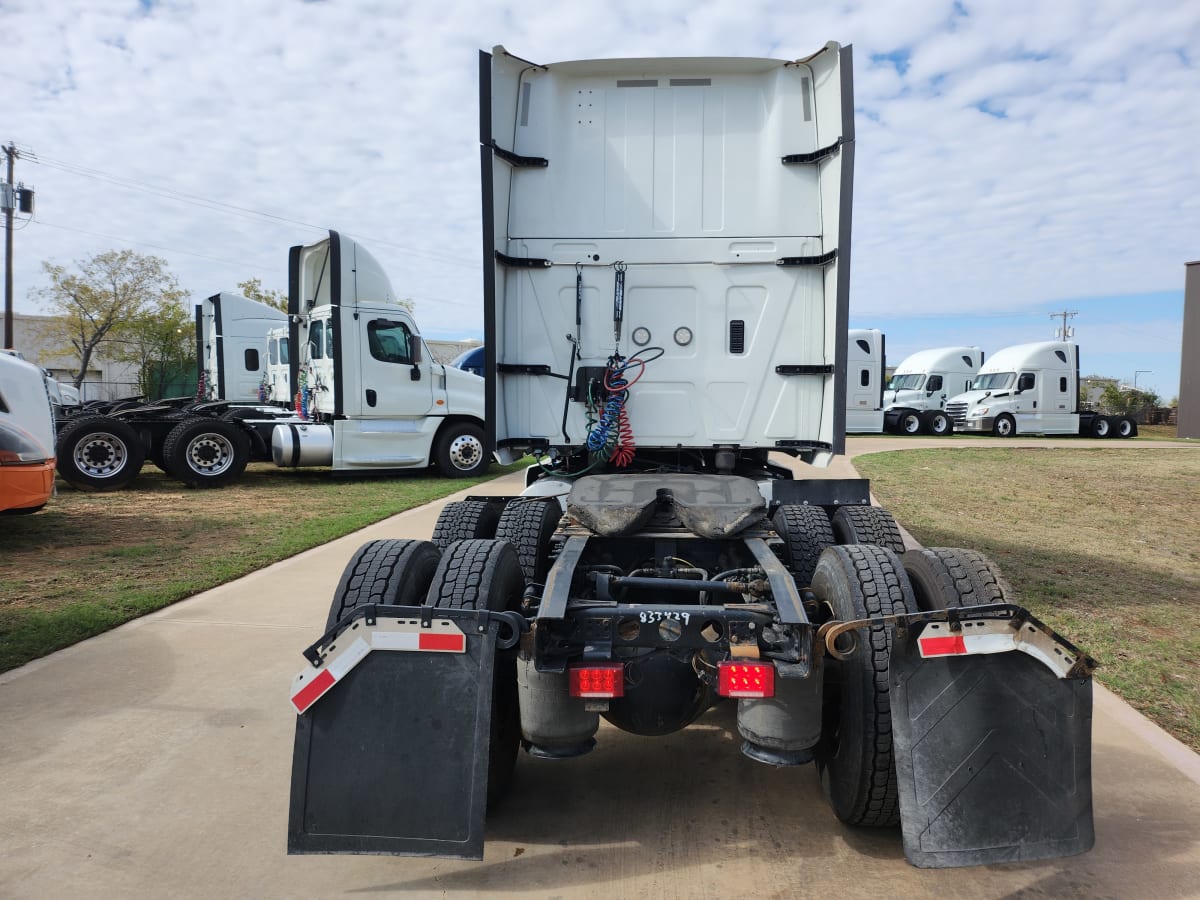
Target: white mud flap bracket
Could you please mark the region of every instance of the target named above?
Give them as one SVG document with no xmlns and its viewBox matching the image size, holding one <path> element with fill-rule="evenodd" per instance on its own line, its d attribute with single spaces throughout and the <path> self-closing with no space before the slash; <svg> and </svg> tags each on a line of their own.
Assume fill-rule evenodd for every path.
<svg viewBox="0 0 1200 900">
<path fill-rule="evenodd" d="M 497 645 L 514 646 L 518 636 L 507 614 L 459 610 L 370 606 L 357 609 L 349 620 L 304 652 L 312 665 L 294 679 L 291 697 L 297 720 L 292 771 L 288 853 L 351 853 L 482 858 L 492 704 L 493 671 Z"/>
<path fill-rule="evenodd" d="M 940 613 L 941 621 L 898 621 L 890 664 L 891 711 L 905 856 L 919 867 L 950 867 L 1043 859 L 1077 854 L 1090 849 L 1094 841 L 1091 786 L 1092 660 L 1017 607 L 979 607 Z M 986 611 L 1005 612 L 1003 617 L 986 618 Z"/>
</svg>

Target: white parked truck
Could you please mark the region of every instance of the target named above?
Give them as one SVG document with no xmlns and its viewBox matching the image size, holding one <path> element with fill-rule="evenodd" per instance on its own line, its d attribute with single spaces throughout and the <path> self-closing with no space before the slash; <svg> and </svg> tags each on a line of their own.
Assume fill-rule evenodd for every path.
<svg viewBox="0 0 1200 900">
<path fill-rule="evenodd" d="M 896 368 L 883 394 L 884 414 L 884 430 L 895 433 L 944 435 L 951 432 L 951 422 L 944 409 L 948 399 L 968 389 L 984 360 L 984 352 L 978 346 L 954 346 L 920 351 L 905 358 Z"/>
<path fill-rule="evenodd" d="M 195 307 L 197 346 L 197 360 L 200 384 L 198 395 L 205 400 L 225 400 L 245 403 L 262 402 L 266 399 L 261 390 L 267 376 L 266 354 L 268 330 L 287 324 L 287 313 L 268 305 L 230 292 L 221 292 L 205 299 Z"/>
<path fill-rule="evenodd" d="M 263 382 L 261 386 L 260 397 L 264 403 L 288 408 L 294 404 L 295 394 L 291 387 L 290 358 L 290 337 L 288 327 L 270 329 L 267 334 L 267 357 Z"/>
<path fill-rule="evenodd" d="M 884 374 L 886 365 L 885 336 L 879 329 L 852 329 L 848 331 L 846 373 L 846 433 L 878 433 L 883 431 L 884 413 Z"/>
<path fill-rule="evenodd" d="M 945 405 L 955 431 L 992 434 L 1001 437 L 1011 437 L 1018 434 L 1051 435 L 1076 435 L 1096 437 L 1131 437 L 1137 434 L 1137 424 L 1129 416 L 1109 416 L 1080 410 L 1079 369 L 1079 346 L 1073 342 L 1052 341 L 1018 345 L 1002 349 L 983 365 L 967 391 L 953 396 Z"/>
<path fill-rule="evenodd" d="M 805 59 L 608 59 L 536 65 L 498 48 L 481 56 L 481 142 L 488 428 L 501 454 L 538 454 L 521 497 L 480 496 L 445 505 L 431 540 L 376 540 L 363 545 L 347 564 L 324 626 L 290 692 L 296 723 L 288 840 L 290 853 L 385 853 L 482 858 L 486 810 L 503 800 L 521 747 L 525 766 L 566 765 L 608 737 L 599 722 L 647 737 L 684 730 L 717 703 L 737 706 L 731 750 L 768 765 L 815 772 L 838 819 L 858 827 L 902 827 L 906 855 L 918 866 L 947 866 L 1034 859 L 1081 852 L 1092 845 L 1090 760 L 1091 660 L 1019 607 L 990 561 L 968 549 L 905 550 L 894 519 L 870 503 L 864 481 L 803 479 L 767 456 L 777 450 L 820 463 L 841 450 L 844 418 L 851 177 L 855 144 L 849 49 L 831 43 Z M 613 771 L 645 764 L 633 755 L 608 760 Z M 733 807 L 753 810 L 755 798 L 735 792 Z M 563 806 L 563 817 L 606 814 Z M 792 803 L 791 815 L 824 815 Z"/>
<path fill-rule="evenodd" d="M 376 260 L 360 244 L 331 231 L 328 238 L 290 250 L 289 299 L 290 383 L 296 386 L 295 409 L 236 403 L 230 400 L 141 402 L 125 401 L 108 406 L 86 405 L 78 413 L 60 422 L 58 436 L 59 470 L 67 481 L 85 490 L 114 490 L 128 485 L 148 458 L 179 480 L 196 487 L 218 487 L 237 479 L 249 461 L 272 461 L 280 467 L 327 466 L 340 473 L 400 471 L 433 467 L 447 477 L 473 476 L 484 472 L 492 459 L 485 450 L 483 381 L 479 377 L 432 361 L 410 313 L 397 302 L 389 280 Z M 266 330 L 259 336 L 259 346 L 265 346 Z"/>
</svg>

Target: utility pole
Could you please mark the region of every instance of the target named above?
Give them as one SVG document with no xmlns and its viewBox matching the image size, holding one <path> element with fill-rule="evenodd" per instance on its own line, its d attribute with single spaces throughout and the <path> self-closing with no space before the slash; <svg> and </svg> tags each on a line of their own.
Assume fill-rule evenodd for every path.
<svg viewBox="0 0 1200 900">
<path fill-rule="evenodd" d="M 1068 319 L 1078 315 L 1077 311 L 1064 311 L 1060 313 L 1051 313 L 1049 318 L 1062 318 L 1063 323 L 1060 329 L 1056 329 L 1056 337 L 1063 341 L 1067 341 L 1074 333 L 1073 329 L 1068 327 L 1067 323 Z"/>
<path fill-rule="evenodd" d="M 5 297 L 4 320 L 4 348 L 12 349 L 14 341 L 13 332 L 13 240 L 15 195 L 14 187 L 14 162 L 17 152 L 11 141 L 4 149 L 7 159 L 7 176 L 4 194 L 5 232 Z"/>
<path fill-rule="evenodd" d="M 4 348 L 12 349 L 14 344 L 13 325 L 13 247 L 14 215 L 16 211 L 32 214 L 34 206 L 34 191 L 14 182 L 14 160 L 21 154 L 11 140 L 2 150 L 7 158 L 7 181 L 0 183 L 0 208 L 4 210 L 5 222 L 5 295 L 4 318 Z"/>
</svg>

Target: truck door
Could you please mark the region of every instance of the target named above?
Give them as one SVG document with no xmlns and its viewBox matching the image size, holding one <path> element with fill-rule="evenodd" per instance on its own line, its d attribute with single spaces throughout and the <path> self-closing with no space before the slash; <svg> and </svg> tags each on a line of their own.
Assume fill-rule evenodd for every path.
<svg viewBox="0 0 1200 900">
<path fill-rule="evenodd" d="M 1018 434 L 1022 431 L 1040 431 L 1042 415 L 1042 411 L 1039 407 L 1038 379 L 1036 373 L 1024 371 L 1019 373 L 1015 390 L 1014 405 L 1018 428 Z"/>
<path fill-rule="evenodd" d="M 931 374 L 928 379 L 925 387 L 927 398 L 926 409 L 933 410 L 939 410 L 944 409 L 948 394 L 944 387 L 944 376 L 940 374 Z"/>
<path fill-rule="evenodd" d="M 412 419 L 424 417 L 433 411 L 433 380 L 430 362 L 422 351 L 421 340 L 414 327 L 400 317 L 380 314 L 363 314 L 358 319 L 358 355 L 360 362 L 360 383 L 356 391 L 346 390 L 347 414 L 367 419 Z"/>
</svg>

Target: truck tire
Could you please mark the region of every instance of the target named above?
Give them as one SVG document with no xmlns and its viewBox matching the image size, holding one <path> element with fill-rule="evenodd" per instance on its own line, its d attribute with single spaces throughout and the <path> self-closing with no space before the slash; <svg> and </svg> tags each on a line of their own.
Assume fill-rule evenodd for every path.
<svg viewBox="0 0 1200 900">
<path fill-rule="evenodd" d="M 366 605 L 422 606 L 441 557 L 441 551 L 429 541 L 410 540 L 375 540 L 363 544 L 347 564 L 336 588 L 326 624 L 326 631 L 330 630 L 356 608 Z"/>
<path fill-rule="evenodd" d="M 1005 413 L 996 417 L 993 426 L 993 435 L 997 437 L 1006 438 L 1015 436 L 1016 430 L 1015 419 L 1009 414 Z"/>
<path fill-rule="evenodd" d="M 556 498 L 518 498 L 508 502 L 500 516 L 495 533 L 497 539 L 507 541 L 515 548 L 527 583 L 543 583 L 550 566 L 550 552 L 551 538 L 562 516 L 562 508 Z"/>
<path fill-rule="evenodd" d="M 905 551 L 904 540 L 897 523 L 888 511 L 878 507 L 862 506 L 848 506 L 838 509 L 832 519 L 832 529 L 835 542 L 840 545 L 867 544 L 884 547 L 899 555 Z"/>
<path fill-rule="evenodd" d="M 877 626 L 857 631 L 858 646 L 845 660 L 830 659 L 826 666 L 823 731 L 817 754 L 818 775 L 828 801 L 836 816 L 849 825 L 892 827 L 899 823 L 899 801 L 893 749 L 888 675 L 891 650 L 891 627 Z M 813 592 L 830 607 L 834 618 L 841 621 L 918 612 L 914 596 L 898 556 L 881 546 L 833 546 L 823 553 L 813 576 Z"/>
<path fill-rule="evenodd" d="M 490 460 L 486 451 L 482 428 L 467 422 L 458 422 L 445 426 L 435 441 L 433 453 L 433 462 L 441 475 L 450 478 L 472 477 L 483 474 L 488 467 Z"/>
<path fill-rule="evenodd" d="M 431 542 L 443 550 L 455 541 L 476 538 L 486 539 L 494 537 L 501 509 L 498 503 L 479 500 L 450 501 L 442 509 L 433 530 Z"/>
<path fill-rule="evenodd" d="M 791 573 L 798 587 L 805 587 L 810 584 L 820 555 L 828 547 L 836 543 L 828 515 L 821 506 L 782 504 L 772 518 L 772 523 L 783 542 L 782 560 Z"/>
<path fill-rule="evenodd" d="M 1101 415 L 1095 415 L 1091 420 L 1089 429 L 1091 437 L 1098 438 L 1107 438 L 1112 436 L 1113 430 L 1113 425 L 1112 421 L 1109 417 Z"/>
<path fill-rule="evenodd" d="M 919 413 L 913 410 L 909 410 L 902 413 L 898 421 L 898 425 L 899 433 L 909 435 L 916 435 L 922 433 L 922 419 Z"/>
<path fill-rule="evenodd" d="M 919 610 L 926 611 L 1001 603 L 1015 603 L 1014 593 L 993 562 L 982 554 L 971 550 L 952 548 L 927 548 L 905 552 L 901 560 L 910 581 Z"/>
<path fill-rule="evenodd" d="M 243 473 L 249 459 L 249 444 L 247 436 L 237 424 L 207 417 L 192 417 L 182 422 L 170 431 L 164 441 L 162 454 L 169 473 L 178 480 L 192 487 L 207 488 L 222 487 L 236 480 Z"/>
<path fill-rule="evenodd" d="M 506 541 L 477 539 L 456 542 L 445 549 L 428 591 L 426 606 L 454 609 L 485 609 L 493 611 L 519 610 L 524 590 L 525 580 L 516 551 Z M 489 756 L 487 804 L 491 809 L 509 790 L 520 741 L 520 729 L 515 656 L 498 654 L 495 660 Z"/>
<path fill-rule="evenodd" d="M 1129 438 L 1138 436 L 1138 427 L 1136 421 L 1128 416 L 1120 416 L 1115 419 L 1113 427 L 1114 432 L 1113 436 L 1120 438 Z"/>
<path fill-rule="evenodd" d="M 101 492 L 122 490 L 135 478 L 144 463 L 145 449 L 137 432 L 131 425 L 121 420 L 107 416 L 83 416 L 71 419 L 61 432 L 56 443 L 57 471 L 70 484 L 80 490 Z"/>
<path fill-rule="evenodd" d="M 930 410 L 925 413 L 923 417 L 923 430 L 927 433 L 936 436 L 942 436 L 950 433 L 952 429 L 951 421 L 944 411 L 938 410 Z"/>
</svg>

